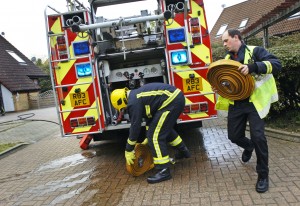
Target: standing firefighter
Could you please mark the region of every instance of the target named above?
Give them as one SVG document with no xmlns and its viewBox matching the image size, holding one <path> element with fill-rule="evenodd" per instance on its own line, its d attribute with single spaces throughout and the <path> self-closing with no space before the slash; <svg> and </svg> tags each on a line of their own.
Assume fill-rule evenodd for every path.
<svg viewBox="0 0 300 206">
<path fill-rule="evenodd" d="M 256 170 L 258 174 L 256 189 L 257 192 L 267 192 L 269 185 L 268 149 L 267 140 L 264 133 L 264 119 L 268 113 L 272 102 L 278 101 L 278 95 L 275 80 L 272 74 L 275 74 L 281 70 L 281 65 L 279 60 L 274 56 L 261 47 L 249 46 L 243 43 L 241 33 L 237 30 L 226 30 L 222 37 L 223 45 L 229 51 L 224 59 L 229 59 L 240 62 L 242 65 L 237 69 L 244 75 L 251 74 L 255 81 L 255 87 L 250 97 L 242 100 L 232 100 L 219 96 L 216 107 L 218 109 L 223 109 L 228 110 L 228 137 L 231 141 L 244 149 L 242 156 L 242 161 L 247 163 L 250 159 L 253 151 L 255 149 L 257 160 Z M 246 122 L 249 121 L 251 139 L 245 137 Z"/>
<path fill-rule="evenodd" d="M 147 178 L 148 183 L 157 183 L 166 180 L 171 179 L 170 166 L 170 160 L 167 147 L 167 143 L 174 147 L 178 148 L 178 153 L 174 156 L 177 158 L 190 158 L 190 153 L 181 138 L 173 128 L 176 123 L 177 119 L 183 110 L 185 103 L 185 99 L 183 93 L 175 87 L 164 83 L 150 83 L 131 91 L 126 88 L 114 90 L 111 95 L 111 103 L 116 109 L 120 111 L 123 109 L 127 108 L 131 123 L 130 131 L 126 146 L 125 153 L 126 162 L 128 165 L 133 164 L 133 160 L 135 159 L 134 148 L 140 133 L 142 121 L 145 117 L 147 131 L 146 136 L 148 140 L 148 144 L 151 150 L 155 167 L 158 171 L 156 174 Z"/>
</svg>

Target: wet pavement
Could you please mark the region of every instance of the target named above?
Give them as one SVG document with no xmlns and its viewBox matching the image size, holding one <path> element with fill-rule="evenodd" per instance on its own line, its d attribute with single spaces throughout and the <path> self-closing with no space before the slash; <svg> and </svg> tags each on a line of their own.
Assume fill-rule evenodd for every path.
<svg viewBox="0 0 300 206">
<path fill-rule="evenodd" d="M 133 177 L 126 172 L 124 156 L 124 137 L 120 142 L 119 137 L 111 137 L 111 140 L 92 142 L 89 149 L 84 151 L 79 148 L 79 140 L 75 138 L 62 138 L 58 127 L 56 113 L 54 107 L 40 110 L 30 111 L 38 121 L 18 121 L 7 123 L 2 122 L 12 121 L 16 119 L 17 114 L 7 114 L 4 118 L 0 116 L 0 143 L 11 141 L 31 143 L 0 158 L 0 205 L 81 205 L 85 206 L 96 205 L 218 205 L 224 206 L 229 205 L 289 205 L 293 206 L 300 205 L 300 143 L 282 140 L 268 137 L 270 155 L 270 187 L 268 192 L 261 194 L 255 192 L 255 185 L 257 176 L 255 171 L 256 159 L 255 153 L 249 163 L 243 164 L 240 158 L 243 151 L 227 139 L 226 123 L 223 118 L 205 121 L 203 128 L 180 132 L 182 137 L 191 151 L 192 157 L 178 162 L 171 167 L 173 179 L 157 184 L 148 184 L 145 179 L 155 171 L 150 171 L 140 177 Z M 170 148 L 171 156 L 175 152 Z"/>
</svg>

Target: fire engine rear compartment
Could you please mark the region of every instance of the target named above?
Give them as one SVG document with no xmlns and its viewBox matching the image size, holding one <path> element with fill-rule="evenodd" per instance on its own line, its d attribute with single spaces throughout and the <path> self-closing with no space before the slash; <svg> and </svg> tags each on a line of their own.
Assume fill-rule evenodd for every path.
<svg viewBox="0 0 300 206">
<path fill-rule="evenodd" d="M 214 108 L 215 96 L 206 80 L 207 67 L 211 60 L 209 36 L 205 32 L 206 23 L 203 11 L 203 2 L 199 0 L 189 0 L 186 11 L 184 1 L 162 1 L 158 1 L 160 10 L 156 11 L 155 15 L 150 14 L 147 10 L 142 10 L 140 16 L 122 17 L 115 19 L 106 19 L 100 16 L 95 16 L 92 10 L 80 10 L 47 16 L 48 22 L 48 33 L 52 72 L 54 77 L 53 87 L 57 94 L 58 111 L 61 120 L 63 136 L 84 135 L 102 136 L 109 131 L 127 130 L 130 126 L 130 120 L 126 112 L 121 116 L 110 104 L 110 94 L 114 89 L 126 87 L 130 89 L 134 89 L 151 82 L 161 82 L 174 85 L 184 92 L 186 99 L 186 106 L 177 123 L 191 126 L 201 127 L 203 119 L 216 118 L 216 112 Z M 164 13 L 170 9 L 176 9 L 172 20 L 164 21 Z M 90 6 L 96 11 L 98 5 L 107 4 L 103 1 L 97 0 Z M 124 1 L 113 1 L 113 4 L 124 3 Z M 192 8 L 200 11 L 202 12 L 192 12 Z M 81 75 L 77 71 L 85 71 Z M 189 11 L 189 16 L 183 13 Z M 196 27 L 192 31 L 190 27 Z"/>
<path fill-rule="evenodd" d="M 118 119 L 118 112 L 110 106 L 110 94 L 114 89 L 126 87 L 130 89 L 135 89 L 145 84 L 152 82 L 162 82 L 167 83 L 165 63 L 164 47 L 157 47 L 149 46 L 146 42 L 137 49 L 131 49 L 125 53 L 127 59 L 124 59 L 124 53 L 120 52 L 98 55 L 99 75 L 103 97 L 103 101 L 105 98 L 105 102 L 103 105 L 104 112 L 106 115 L 105 121 L 106 121 L 107 130 L 117 128 L 112 128 L 109 126 L 118 127 L 130 127 L 126 123 L 130 122 L 127 116 L 126 120 L 126 113 L 122 119 Z M 136 41 L 135 39 L 130 41 Z"/>
<path fill-rule="evenodd" d="M 163 25 L 157 21 L 152 21 L 152 29 L 149 23 L 146 19 L 150 15 L 147 10 L 142 10 L 140 16 L 128 17 L 120 17 L 120 19 L 106 19 L 100 16 L 96 18 L 96 23 L 118 22 L 118 26 L 113 26 L 96 28 L 94 31 L 97 44 L 95 49 L 99 52 L 95 55 L 97 60 L 103 104 L 103 108 L 105 116 L 105 130 L 114 130 L 120 128 L 129 128 L 130 121 L 126 113 L 121 117 L 117 111 L 110 105 L 110 93 L 115 89 L 126 87 L 130 89 L 135 89 L 145 84 L 152 82 L 161 82 L 168 83 L 166 67 L 165 46 L 165 39 L 163 36 Z M 96 11 L 98 6 L 108 5 L 108 2 L 99 1 L 95 1 L 93 7 Z M 132 24 L 124 23 L 136 18 L 145 18 L 145 21 Z M 111 4 L 120 3 L 125 3 L 122 1 L 115 1 Z"/>
</svg>

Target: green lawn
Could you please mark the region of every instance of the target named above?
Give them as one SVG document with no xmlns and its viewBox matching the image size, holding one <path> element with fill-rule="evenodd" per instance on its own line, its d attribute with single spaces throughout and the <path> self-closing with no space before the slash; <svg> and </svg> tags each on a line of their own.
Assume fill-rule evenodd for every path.
<svg viewBox="0 0 300 206">
<path fill-rule="evenodd" d="M 18 144 L 20 143 L 8 143 L 6 144 L 0 144 L 0 153 L 8 149 L 13 147 Z"/>
</svg>

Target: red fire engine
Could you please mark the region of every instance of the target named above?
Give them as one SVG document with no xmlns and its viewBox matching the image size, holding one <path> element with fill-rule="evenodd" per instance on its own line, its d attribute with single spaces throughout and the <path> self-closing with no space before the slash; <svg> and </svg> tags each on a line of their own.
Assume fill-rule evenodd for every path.
<svg viewBox="0 0 300 206">
<path fill-rule="evenodd" d="M 50 67 L 53 89 L 56 94 L 57 111 L 59 116 L 62 136 L 85 136 L 81 142 L 81 148 L 86 149 L 91 138 L 97 139 L 110 131 L 128 129 L 130 125 L 130 120 L 127 113 L 121 115 L 110 105 L 110 94 L 114 89 L 127 87 L 132 90 L 150 82 L 164 82 L 175 86 L 183 91 L 186 99 L 186 105 L 178 120 L 178 125 L 185 125 L 193 127 L 202 125 L 201 121 L 218 117 L 215 108 L 215 94 L 206 78 L 207 68 L 212 60 L 210 41 L 203 0 L 159 0 L 157 9 L 153 15 L 149 14 L 148 10 L 142 10 L 140 16 L 121 17 L 117 19 L 107 19 L 102 16 L 97 16 L 97 9 L 118 4 L 137 2 L 139 0 L 89 0 L 90 7 L 86 8 L 76 0 L 72 3 L 68 2 L 69 12 L 61 13 L 50 7 L 54 14 L 45 14 Z"/>
</svg>

